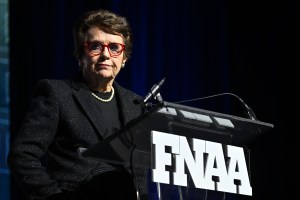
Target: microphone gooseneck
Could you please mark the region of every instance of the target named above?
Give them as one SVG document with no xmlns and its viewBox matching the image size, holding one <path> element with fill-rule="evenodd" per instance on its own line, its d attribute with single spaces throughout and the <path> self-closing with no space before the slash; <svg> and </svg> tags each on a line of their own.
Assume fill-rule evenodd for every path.
<svg viewBox="0 0 300 200">
<path fill-rule="evenodd" d="M 233 96 L 239 100 L 239 101 L 242 105 L 245 110 L 246 115 L 251 119 L 253 120 L 257 120 L 257 118 L 255 114 L 251 108 L 238 96 L 232 93 L 219 93 L 221 94 L 217 94 L 204 97 L 198 98 L 187 100 L 175 102 L 173 103 L 181 103 L 190 102 L 192 101 L 205 99 L 210 98 L 216 97 L 218 96 L 229 95 Z"/>
</svg>

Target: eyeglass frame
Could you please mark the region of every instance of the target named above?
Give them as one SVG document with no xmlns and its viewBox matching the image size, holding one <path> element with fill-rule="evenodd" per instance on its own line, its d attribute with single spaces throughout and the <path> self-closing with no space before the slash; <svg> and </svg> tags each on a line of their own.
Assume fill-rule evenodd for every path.
<svg viewBox="0 0 300 200">
<path fill-rule="evenodd" d="M 105 47 L 107 48 L 109 53 L 111 57 L 118 57 L 125 49 L 125 45 L 120 43 L 110 43 L 106 44 L 106 45 L 98 41 L 93 41 L 89 42 L 85 42 L 84 45 L 86 49 L 87 49 L 89 54 L 92 56 L 97 56 L 104 52 Z M 89 43 L 90 44 L 92 43 L 101 43 L 99 44 L 103 45 L 103 49 L 98 53 L 92 53 L 89 47 Z M 109 45 L 112 45 L 110 44 L 114 44 L 121 45 L 122 47 L 122 48 L 119 53 L 114 55 L 115 54 L 112 54 L 110 50 Z"/>
</svg>

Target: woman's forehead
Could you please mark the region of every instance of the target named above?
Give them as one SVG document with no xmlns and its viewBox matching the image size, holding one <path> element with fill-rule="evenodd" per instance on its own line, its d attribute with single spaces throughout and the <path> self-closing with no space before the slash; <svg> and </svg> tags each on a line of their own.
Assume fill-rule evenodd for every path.
<svg viewBox="0 0 300 200">
<path fill-rule="evenodd" d="M 86 40 L 92 41 L 90 40 L 105 41 L 112 42 L 123 43 L 123 39 L 122 35 L 116 34 L 114 34 L 108 33 L 104 31 L 100 28 L 96 27 L 91 27 L 86 33 L 86 37 L 85 35 Z"/>
</svg>

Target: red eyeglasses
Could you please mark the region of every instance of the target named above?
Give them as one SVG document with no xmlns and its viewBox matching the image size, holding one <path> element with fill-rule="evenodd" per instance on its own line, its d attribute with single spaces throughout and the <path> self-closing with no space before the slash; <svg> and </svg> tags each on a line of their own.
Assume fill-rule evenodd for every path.
<svg viewBox="0 0 300 200">
<path fill-rule="evenodd" d="M 103 51 L 105 47 L 107 48 L 109 53 L 111 57 L 116 57 L 120 55 L 124 50 L 125 49 L 125 45 L 124 44 L 116 43 L 110 43 L 106 45 L 100 42 L 96 41 L 92 42 L 85 42 L 85 46 L 86 48 L 89 52 L 91 56 L 95 56 L 100 55 Z"/>
</svg>

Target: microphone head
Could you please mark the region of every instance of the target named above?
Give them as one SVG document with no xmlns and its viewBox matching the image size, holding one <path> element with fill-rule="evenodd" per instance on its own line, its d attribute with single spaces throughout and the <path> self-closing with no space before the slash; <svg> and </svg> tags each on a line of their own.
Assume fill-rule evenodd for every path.
<svg viewBox="0 0 300 200">
<path fill-rule="evenodd" d="M 159 83 L 160 86 L 163 84 L 166 78 L 163 78 Z"/>
</svg>

